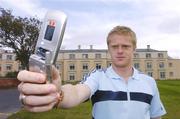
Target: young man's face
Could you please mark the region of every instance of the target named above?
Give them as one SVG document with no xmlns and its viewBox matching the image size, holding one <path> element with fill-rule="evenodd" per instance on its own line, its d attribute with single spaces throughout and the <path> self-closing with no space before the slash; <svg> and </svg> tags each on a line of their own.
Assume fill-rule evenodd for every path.
<svg viewBox="0 0 180 119">
<path fill-rule="evenodd" d="M 134 49 L 131 39 L 131 37 L 129 36 L 114 34 L 113 34 L 109 37 L 108 41 L 109 39 L 108 49 L 112 59 L 112 65 L 116 67 L 121 67 L 119 68 L 127 67 L 132 65 L 132 61 L 133 57 Z"/>
</svg>

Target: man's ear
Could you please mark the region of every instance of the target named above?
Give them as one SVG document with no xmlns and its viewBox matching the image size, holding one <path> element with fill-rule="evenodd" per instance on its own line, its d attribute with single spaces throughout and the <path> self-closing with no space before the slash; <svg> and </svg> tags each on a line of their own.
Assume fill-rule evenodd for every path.
<svg viewBox="0 0 180 119">
<path fill-rule="evenodd" d="M 136 47 L 133 48 L 134 52 L 136 51 Z"/>
</svg>

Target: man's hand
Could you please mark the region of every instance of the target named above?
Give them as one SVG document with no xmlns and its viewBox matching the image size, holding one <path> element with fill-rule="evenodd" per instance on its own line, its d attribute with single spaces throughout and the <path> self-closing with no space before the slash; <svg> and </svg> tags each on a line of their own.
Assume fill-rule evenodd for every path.
<svg viewBox="0 0 180 119">
<path fill-rule="evenodd" d="M 60 91 L 61 82 L 59 74 L 55 67 L 53 65 L 52 70 L 52 80 L 53 80 L 52 84 L 48 83 L 46 80 L 46 75 L 42 73 L 37 73 L 40 71 L 36 71 L 36 69 L 31 68 L 30 71 L 25 71 L 27 70 L 21 71 L 20 71 L 17 77 L 20 82 L 21 80 L 21 82 L 18 87 L 18 89 L 20 93 L 20 98 L 24 97 L 22 101 L 26 110 L 33 112 L 40 112 L 47 111 L 51 109 L 57 104 L 60 97 L 59 91 Z M 37 72 L 34 72 L 35 71 Z"/>
</svg>

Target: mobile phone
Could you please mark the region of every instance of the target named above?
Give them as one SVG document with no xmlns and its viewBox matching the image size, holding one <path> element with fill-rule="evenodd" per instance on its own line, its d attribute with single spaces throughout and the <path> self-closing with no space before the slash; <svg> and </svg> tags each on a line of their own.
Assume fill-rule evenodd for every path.
<svg viewBox="0 0 180 119">
<path fill-rule="evenodd" d="M 66 14 L 60 11 L 48 11 L 45 16 L 44 20 L 42 24 L 40 32 L 35 49 L 35 53 L 30 56 L 29 63 L 29 67 L 34 67 L 38 68 L 39 71 L 46 73 L 48 81 L 51 82 L 52 82 L 51 77 L 51 66 L 54 65 L 55 65 L 58 54 L 62 43 L 63 37 L 65 30 L 67 19 L 67 18 Z"/>
</svg>

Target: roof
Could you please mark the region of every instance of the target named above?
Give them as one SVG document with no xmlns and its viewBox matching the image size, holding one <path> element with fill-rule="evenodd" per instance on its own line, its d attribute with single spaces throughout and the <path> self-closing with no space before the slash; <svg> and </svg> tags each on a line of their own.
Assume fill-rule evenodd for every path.
<svg viewBox="0 0 180 119">
<path fill-rule="evenodd" d="M 72 49 L 70 50 L 60 50 L 60 53 L 80 53 L 85 52 L 90 53 L 93 52 L 91 53 L 96 52 L 108 52 L 108 49 Z M 159 51 L 161 50 L 149 49 L 136 49 L 136 52 L 168 52 L 166 51 L 161 51 L 163 50 Z"/>
<path fill-rule="evenodd" d="M 145 48 L 147 49 L 136 49 L 136 52 L 166 52 L 168 51 L 157 50 L 153 49 L 149 48 L 151 49 Z"/>
<path fill-rule="evenodd" d="M 69 50 L 60 50 L 60 53 L 69 53 L 69 52 L 74 53 L 78 53 L 85 52 L 89 53 L 93 52 L 91 53 L 98 52 L 102 52 L 103 53 L 109 51 L 106 49 L 73 49 Z"/>
</svg>

